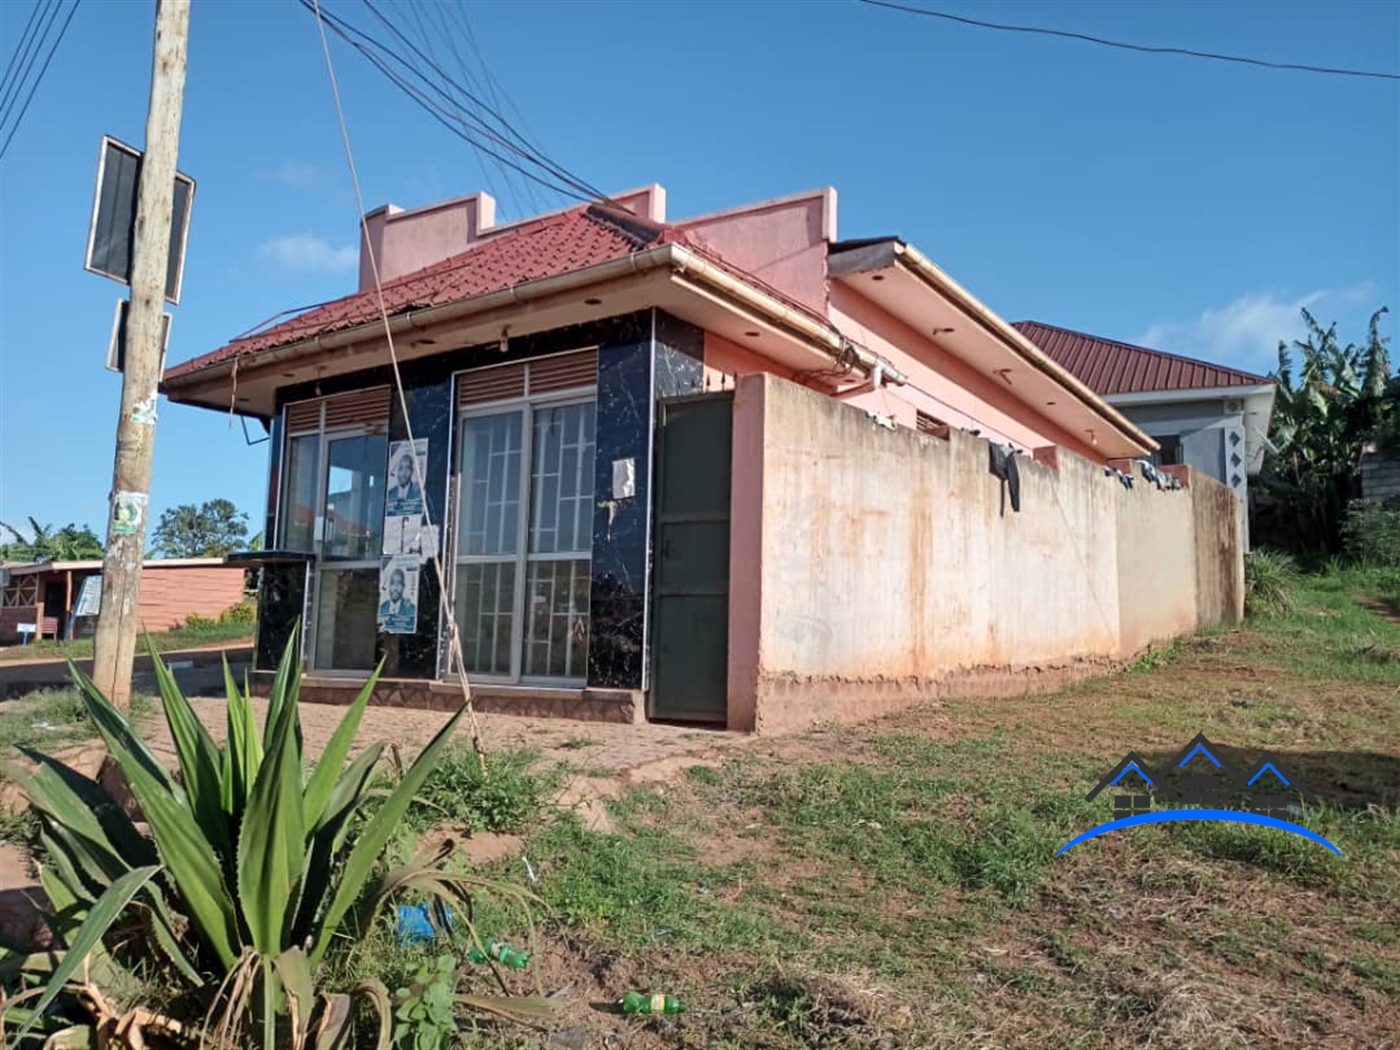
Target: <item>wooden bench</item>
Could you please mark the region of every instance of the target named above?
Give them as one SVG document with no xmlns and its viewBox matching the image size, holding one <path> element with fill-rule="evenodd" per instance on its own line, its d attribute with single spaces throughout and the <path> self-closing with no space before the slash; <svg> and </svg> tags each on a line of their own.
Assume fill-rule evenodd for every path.
<svg viewBox="0 0 1400 1050">
<path fill-rule="evenodd" d="M 39 622 L 38 640 L 42 640 L 47 636 L 51 637 L 54 641 L 59 641 L 59 621 L 57 617 L 46 616 L 41 618 Z"/>
</svg>

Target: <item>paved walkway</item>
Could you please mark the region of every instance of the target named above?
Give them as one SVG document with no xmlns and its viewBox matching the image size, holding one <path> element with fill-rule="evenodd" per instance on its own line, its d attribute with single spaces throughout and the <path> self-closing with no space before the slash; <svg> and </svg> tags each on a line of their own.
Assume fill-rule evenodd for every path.
<svg viewBox="0 0 1400 1050">
<path fill-rule="evenodd" d="M 566 762 L 599 775 L 618 775 L 660 762 L 712 756 L 716 752 L 742 746 L 754 739 L 751 735 L 665 725 L 592 723 L 491 713 L 476 715 L 487 754 L 505 749 L 530 748 L 540 751 L 543 760 L 550 763 Z M 356 741 L 356 751 L 381 740 L 398 746 L 406 761 L 412 759 L 450 717 L 449 713 L 377 706 L 367 708 Z M 304 703 L 299 708 L 306 752 L 317 756 L 346 713 L 344 706 Z M 216 740 L 223 741 L 226 730 L 226 703 L 221 698 L 192 699 L 195 710 Z M 177 760 L 165 720 L 156 714 L 146 726 L 148 744 L 159 757 L 173 766 Z M 457 732 L 464 745 L 469 739 L 469 719 L 463 718 Z M 254 697 L 253 703 L 260 722 L 266 715 L 266 700 Z"/>
</svg>

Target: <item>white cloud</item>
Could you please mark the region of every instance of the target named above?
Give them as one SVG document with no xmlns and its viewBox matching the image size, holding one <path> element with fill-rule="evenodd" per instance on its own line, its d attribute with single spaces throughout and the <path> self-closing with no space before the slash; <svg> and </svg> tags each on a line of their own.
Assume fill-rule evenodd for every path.
<svg viewBox="0 0 1400 1050">
<path fill-rule="evenodd" d="M 1277 365 L 1277 347 L 1280 340 L 1290 341 L 1303 337 L 1305 330 L 1300 311 L 1306 307 L 1326 326 L 1332 318 L 1318 315 L 1329 306 L 1353 308 L 1373 300 L 1374 286 L 1367 282 L 1355 287 L 1338 291 L 1320 290 L 1292 299 L 1271 293 L 1246 294 L 1221 307 L 1208 307 L 1197 319 L 1181 322 L 1170 321 L 1154 324 L 1132 342 L 1137 344 L 1201 359 L 1262 374 L 1271 371 Z"/>
<path fill-rule="evenodd" d="M 286 161 L 277 168 L 267 173 L 268 178 L 283 185 L 295 188 L 309 188 L 321 185 L 323 177 L 320 167 L 314 164 L 295 161 Z"/>
<path fill-rule="evenodd" d="M 261 259 L 282 269 L 305 272 L 337 273 L 351 270 L 358 264 L 359 252 L 354 246 L 335 247 L 323 238 L 307 233 L 299 233 L 272 239 L 259 246 L 258 254 Z"/>
</svg>

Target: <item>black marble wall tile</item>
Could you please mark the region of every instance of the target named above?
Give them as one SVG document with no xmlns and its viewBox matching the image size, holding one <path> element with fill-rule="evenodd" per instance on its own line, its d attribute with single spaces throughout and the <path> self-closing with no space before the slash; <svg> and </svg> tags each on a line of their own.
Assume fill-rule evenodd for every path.
<svg viewBox="0 0 1400 1050">
<path fill-rule="evenodd" d="M 656 311 L 654 350 L 654 391 L 657 398 L 673 397 L 703 392 L 703 367 L 704 333 L 700 328 L 660 311 Z"/>
<path fill-rule="evenodd" d="M 424 490 L 429 519 L 437 529 L 439 558 L 444 556 L 442 545 L 445 535 L 446 491 L 453 460 L 451 447 L 454 402 L 450 368 L 436 358 L 401 370 L 408 416 L 396 395 L 391 398 L 388 441 L 408 440 L 410 428 L 414 439 L 428 439 L 428 457 Z M 378 650 L 385 663 L 384 675 L 391 677 L 436 679 L 441 601 L 438 576 L 430 558 L 425 558 L 419 578 L 418 629 L 414 635 L 379 634 Z"/>
<path fill-rule="evenodd" d="M 597 687 L 641 689 L 644 675 L 644 630 L 647 587 L 648 535 L 650 515 L 650 455 L 653 411 L 652 346 L 650 337 L 630 343 L 601 347 L 598 358 L 595 500 L 588 683 Z M 613 495 L 613 463 L 630 457 L 635 463 L 635 495 L 619 500 Z"/>
<path fill-rule="evenodd" d="M 301 562 L 280 562 L 266 565 L 261 568 L 258 598 L 258 622 L 254 664 L 255 670 L 275 670 L 283 655 L 294 628 L 302 615 L 306 594 L 306 564 Z"/>
</svg>

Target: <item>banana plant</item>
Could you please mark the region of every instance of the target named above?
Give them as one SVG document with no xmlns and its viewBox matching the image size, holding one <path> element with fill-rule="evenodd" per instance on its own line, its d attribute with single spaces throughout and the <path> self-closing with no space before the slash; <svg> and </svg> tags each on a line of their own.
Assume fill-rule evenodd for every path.
<svg viewBox="0 0 1400 1050">
<path fill-rule="evenodd" d="M 539 901 L 518 888 L 441 870 L 439 857 L 386 871 L 381 861 L 394 832 L 458 726 L 464 707 L 451 717 L 386 796 L 369 785 L 385 744 L 373 744 L 351 760 L 353 745 L 380 670 L 365 684 L 307 775 L 299 714 L 299 633 L 295 630 L 274 676 L 261 733 L 248 691 L 239 689 L 225 663 L 227 730 L 224 744 L 216 744 L 163 663 L 152 654 L 163 709 L 178 760 L 178 777 L 167 771 L 126 719 L 76 666 L 69 665 L 90 714 L 148 829 L 145 835 L 99 781 L 80 774 L 52 756 L 26 751 L 35 768 L 11 771 L 40 819 L 41 879 L 55 911 L 49 922 L 65 949 L 47 958 L 48 981 L 25 1010 L 24 1034 L 60 995 L 93 980 L 95 959 L 110 967 L 137 937 L 146 956 L 158 958 L 202 1012 L 201 1040 L 208 1046 L 241 1045 L 246 1030 L 265 1047 L 328 1050 L 349 1038 L 356 996 L 372 1004 L 380 1016 L 378 1047 L 389 1048 L 392 1009 L 384 986 L 372 981 L 347 989 L 327 986 L 328 959 L 355 950 L 388 898 L 407 889 L 463 904 L 468 920 L 475 893 L 503 894 L 528 908 Z M 481 1009 L 515 1019 L 540 1020 L 550 1005 L 542 997 L 479 997 Z"/>
</svg>

